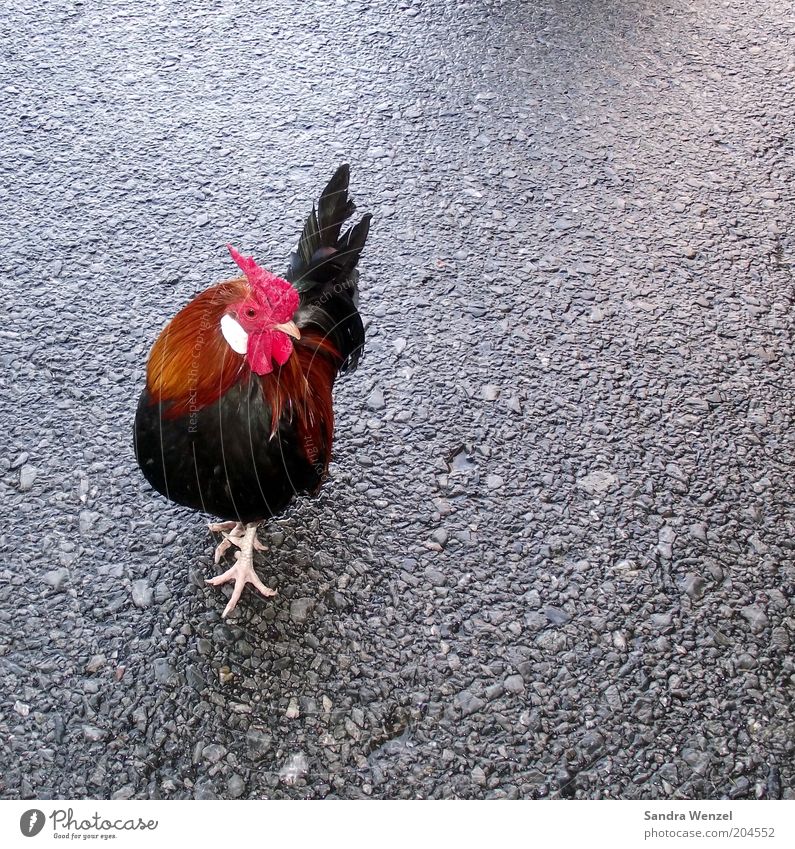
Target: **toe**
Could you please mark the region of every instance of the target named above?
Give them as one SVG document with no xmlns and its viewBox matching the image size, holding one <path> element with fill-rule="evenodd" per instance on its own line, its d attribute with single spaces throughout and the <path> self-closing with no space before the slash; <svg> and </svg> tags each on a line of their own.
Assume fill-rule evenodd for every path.
<svg viewBox="0 0 795 849">
<path fill-rule="evenodd" d="M 248 580 L 264 597 L 271 597 L 276 595 L 277 591 L 266 586 L 252 569 Z"/>
<path fill-rule="evenodd" d="M 237 579 L 237 571 L 234 566 L 222 574 L 206 580 L 207 583 L 213 586 L 219 586 L 229 581 Z"/>
<path fill-rule="evenodd" d="M 219 563 L 224 553 L 230 548 L 232 544 L 228 538 L 226 538 L 216 547 L 214 555 L 214 559 L 215 565 Z"/>
<path fill-rule="evenodd" d="M 236 581 L 233 592 L 222 614 L 222 618 L 226 618 L 235 608 L 241 596 L 246 583 L 246 579 L 239 577 Z"/>
</svg>

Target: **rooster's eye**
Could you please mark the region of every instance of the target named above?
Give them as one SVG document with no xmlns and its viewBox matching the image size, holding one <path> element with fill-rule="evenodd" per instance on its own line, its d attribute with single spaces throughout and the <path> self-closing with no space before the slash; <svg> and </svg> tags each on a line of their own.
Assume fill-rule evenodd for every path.
<svg viewBox="0 0 795 849">
<path fill-rule="evenodd" d="M 252 319 L 256 317 L 256 311 L 254 308 L 250 307 L 246 309 L 246 315 L 247 317 Z"/>
</svg>

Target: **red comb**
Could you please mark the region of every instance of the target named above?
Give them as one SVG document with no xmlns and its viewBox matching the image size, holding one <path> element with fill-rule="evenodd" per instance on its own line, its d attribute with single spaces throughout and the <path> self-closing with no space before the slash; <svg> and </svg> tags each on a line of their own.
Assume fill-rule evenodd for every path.
<svg viewBox="0 0 795 849">
<path fill-rule="evenodd" d="M 289 320 L 299 305 L 299 294 L 288 281 L 259 266 L 252 256 L 246 257 L 241 254 L 229 243 L 227 247 L 234 261 L 243 272 L 252 288 L 256 297 L 270 307 L 276 320 L 280 322 Z"/>
</svg>

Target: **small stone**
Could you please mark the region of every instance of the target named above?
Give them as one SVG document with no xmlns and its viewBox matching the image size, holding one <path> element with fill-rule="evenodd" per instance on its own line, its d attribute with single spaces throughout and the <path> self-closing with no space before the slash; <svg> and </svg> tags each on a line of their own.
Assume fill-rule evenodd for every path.
<svg viewBox="0 0 795 849">
<path fill-rule="evenodd" d="M 153 590 L 151 585 L 146 578 L 136 580 L 132 582 L 132 596 L 133 604 L 139 608 L 147 608 L 152 605 L 153 597 Z"/>
<path fill-rule="evenodd" d="M 298 718 L 300 715 L 300 711 L 297 699 L 294 697 L 290 699 L 287 709 L 286 708 L 285 717 L 290 720 Z"/>
<path fill-rule="evenodd" d="M 542 772 L 537 769 L 533 768 L 526 772 L 524 777 L 526 782 L 531 785 L 537 787 L 542 787 L 546 784 L 547 778 Z"/>
<path fill-rule="evenodd" d="M 609 707 L 613 711 L 619 711 L 623 706 L 623 701 L 616 685 L 610 685 L 605 690 L 605 699 Z"/>
<path fill-rule="evenodd" d="M 501 488 L 504 484 L 504 480 L 500 475 L 494 474 L 489 474 L 486 479 L 486 484 L 489 490 L 496 490 Z"/>
<path fill-rule="evenodd" d="M 63 741 L 66 729 L 66 727 L 62 716 L 58 713 L 53 713 L 53 734 L 56 743 L 60 745 Z"/>
<path fill-rule="evenodd" d="M 671 543 L 661 542 L 657 543 L 656 550 L 660 557 L 664 560 L 671 560 L 673 551 Z"/>
<path fill-rule="evenodd" d="M 448 532 L 443 528 L 438 528 L 431 534 L 431 539 L 438 543 L 440 546 L 444 547 L 448 540 L 449 536 Z"/>
<path fill-rule="evenodd" d="M 758 633 L 764 630 L 768 624 L 768 617 L 762 608 L 756 605 L 752 605 L 741 608 L 741 615 L 750 623 L 752 633 Z"/>
<path fill-rule="evenodd" d="M 783 627 L 774 627 L 771 632 L 771 645 L 775 648 L 782 652 L 786 652 L 789 648 L 791 641 L 787 629 Z"/>
<path fill-rule="evenodd" d="M 161 604 L 171 598 L 172 594 L 166 582 L 160 580 L 154 589 L 154 598 L 157 603 Z"/>
<path fill-rule="evenodd" d="M 523 677 L 518 674 L 508 676 L 504 681 L 503 685 L 506 692 L 513 694 L 522 694 L 525 690 L 525 683 Z"/>
<path fill-rule="evenodd" d="M 111 798 L 115 800 L 130 800 L 135 794 L 136 790 L 134 785 L 130 784 L 126 784 L 111 794 Z"/>
<path fill-rule="evenodd" d="M 82 728 L 84 737 L 90 742 L 98 742 L 104 740 L 106 736 L 106 732 L 96 726 L 88 724 L 84 724 Z"/>
<path fill-rule="evenodd" d="M 487 384 L 482 387 L 481 394 L 482 398 L 487 401 L 494 401 L 500 396 L 500 389 L 498 386 L 491 384 Z"/>
<path fill-rule="evenodd" d="M 154 673 L 155 679 L 158 683 L 169 686 L 176 684 L 178 676 L 176 671 L 169 661 L 165 658 L 159 658 L 154 661 Z"/>
<path fill-rule="evenodd" d="M 604 737 L 598 731 L 592 730 L 587 732 L 582 738 L 579 745 L 588 755 L 592 756 L 598 753 L 603 749 L 604 743 Z"/>
<path fill-rule="evenodd" d="M 308 618 L 315 605 L 315 600 L 310 597 L 302 597 L 291 601 L 290 608 L 290 619 L 297 624 L 304 624 Z"/>
<path fill-rule="evenodd" d="M 696 257 L 697 253 L 696 248 L 691 245 L 686 245 L 683 251 L 684 256 L 688 259 L 692 259 Z"/>
<path fill-rule="evenodd" d="M 672 621 L 672 617 L 670 613 L 655 613 L 650 616 L 650 623 L 653 628 L 657 629 L 661 629 L 669 627 Z"/>
<path fill-rule="evenodd" d="M 468 716 L 480 710 L 485 706 L 486 702 L 469 691 L 464 690 L 456 695 L 455 700 L 462 712 L 464 716 Z"/>
<path fill-rule="evenodd" d="M 246 787 L 245 781 L 239 774 L 235 773 L 227 780 L 227 792 L 231 798 L 238 798 L 244 794 Z"/>
<path fill-rule="evenodd" d="M 270 749 L 272 745 L 272 739 L 271 735 L 256 729 L 250 729 L 246 736 L 246 741 L 250 757 L 255 760 L 261 759 Z"/>
<path fill-rule="evenodd" d="M 705 580 L 699 575 L 692 573 L 688 573 L 680 579 L 679 583 L 680 587 L 688 596 L 694 600 L 700 600 L 704 594 L 706 586 Z"/>
<path fill-rule="evenodd" d="M 658 540 L 663 543 L 672 544 L 676 538 L 676 531 L 670 526 L 666 525 L 661 528 L 658 533 Z"/>
<path fill-rule="evenodd" d="M 471 776 L 472 780 L 475 784 L 481 785 L 485 785 L 487 780 L 486 775 L 484 771 L 480 766 L 476 766 L 471 772 Z"/>
<path fill-rule="evenodd" d="M 432 567 L 427 567 L 424 574 L 433 587 L 441 587 L 445 585 L 446 581 L 446 576 L 440 571 Z"/>
<path fill-rule="evenodd" d="M 201 782 L 197 782 L 194 788 L 194 799 L 199 800 L 213 800 L 217 798 L 217 794 L 211 781 L 202 781 Z"/>
<path fill-rule="evenodd" d="M 58 569 L 46 572 L 42 577 L 42 581 L 52 587 L 56 591 L 60 591 L 69 575 L 68 570 L 63 567 Z"/>
<path fill-rule="evenodd" d="M 552 653 L 558 653 L 563 651 L 567 645 L 567 639 L 565 634 L 557 631 L 547 630 L 539 635 L 536 639 L 536 645 L 540 648 Z"/>
<path fill-rule="evenodd" d="M 541 607 L 541 601 L 539 592 L 533 588 L 525 594 L 524 598 L 526 606 L 531 609 L 537 609 Z"/>
<path fill-rule="evenodd" d="M 746 798 L 750 788 L 750 782 L 746 776 L 739 776 L 733 779 L 727 794 L 730 799 L 739 799 Z"/>
<path fill-rule="evenodd" d="M 290 756 L 279 771 L 279 777 L 282 782 L 288 785 L 293 785 L 308 772 L 308 764 L 307 759 L 303 752 L 299 752 Z"/>
<path fill-rule="evenodd" d="M 139 731 L 145 731 L 148 724 L 148 719 L 147 714 L 144 708 L 139 706 L 132 712 L 132 719 Z"/>
<path fill-rule="evenodd" d="M 617 485 L 618 479 L 614 474 L 601 470 L 596 470 L 578 479 L 576 483 L 577 487 L 593 495 L 600 495 Z"/>
<path fill-rule="evenodd" d="M 85 667 L 85 671 L 90 674 L 96 673 L 106 665 L 107 660 L 105 654 L 99 654 L 91 657 Z"/>
<path fill-rule="evenodd" d="M 789 608 L 790 604 L 789 598 L 782 593 L 778 588 L 767 588 L 766 590 L 769 605 L 780 610 L 785 610 Z"/>
<path fill-rule="evenodd" d="M 381 389 L 376 388 L 371 391 L 366 400 L 366 406 L 373 410 L 382 410 L 385 406 L 385 401 L 383 393 Z"/>
<path fill-rule="evenodd" d="M 554 228 L 560 231 L 566 231 L 575 228 L 577 224 L 571 220 L 566 218 L 558 218 L 553 224 Z"/>
<path fill-rule="evenodd" d="M 642 696 L 635 699 L 631 708 L 632 715 L 642 723 L 647 724 L 651 723 L 654 715 L 653 710 L 653 706 L 648 698 Z"/>
<path fill-rule="evenodd" d="M 406 339 L 402 337 L 399 337 L 392 341 L 395 349 L 395 350 L 398 355 L 402 354 L 405 349 L 406 349 L 407 343 Z"/>
<path fill-rule="evenodd" d="M 505 692 L 504 686 L 502 682 L 498 682 L 485 688 L 485 694 L 488 701 L 492 701 L 500 697 Z"/>
<path fill-rule="evenodd" d="M 14 711 L 18 714 L 23 717 L 27 717 L 30 712 L 30 706 L 18 700 L 14 704 Z"/>
<path fill-rule="evenodd" d="M 348 608 L 348 603 L 346 597 L 341 593 L 335 590 L 329 593 L 326 597 L 326 602 L 331 608 L 342 611 Z"/>
<path fill-rule="evenodd" d="M 697 774 L 702 775 L 706 774 L 708 768 L 711 760 L 709 753 L 687 747 L 682 749 L 682 758 Z"/>
<path fill-rule="evenodd" d="M 19 483 L 19 489 L 24 492 L 28 491 L 32 488 L 39 471 L 34 465 L 24 464 L 20 470 Z"/>
<path fill-rule="evenodd" d="M 544 613 L 550 624 L 557 625 L 562 625 L 569 621 L 570 617 L 566 611 L 560 608 L 553 606 L 548 606 L 544 608 Z"/>
<path fill-rule="evenodd" d="M 81 534 L 85 535 L 91 532 L 94 525 L 100 517 L 99 513 L 92 511 L 84 510 L 79 513 L 79 529 Z"/>
<path fill-rule="evenodd" d="M 207 683 L 204 677 L 198 669 L 194 666 L 189 666 L 185 671 L 186 680 L 189 686 L 200 692 L 207 687 Z"/>
<path fill-rule="evenodd" d="M 475 465 L 472 460 L 470 455 L 463 446 L 446 462 L 448 462 L 451 473 L 462 473 L 469 472 Z"/>
<path fill-rule="evenodd" d="M 18 468 L 26 463 L 29 458 L 29 452 L 22 452 L 17 456 L 11 464 L 9 468 L 13 470 Z"/>
<path fill-rule="evenodd" d="M 546 616 L 540 612 L 536 611 L 531 611 L 525 614 L 525 626 L 531 631 L 539 631 L 546 627 L 548 623 L 548 620 Z"/>
<path fill-rule="evenodd" d="M 227 752 L 226 748 L 219 744 L 210 744 L 202 748 L 201 754 L 203 759 L 211 763 L 217 763 L 225 756 Z"/>
</svg>

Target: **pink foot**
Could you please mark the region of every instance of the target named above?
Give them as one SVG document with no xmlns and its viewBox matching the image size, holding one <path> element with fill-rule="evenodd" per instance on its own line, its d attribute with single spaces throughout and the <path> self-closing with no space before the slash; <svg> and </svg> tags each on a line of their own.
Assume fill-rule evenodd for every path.
<svg viewBox="0 0 795 849">
<path fill-rule="evenodd" d="M 263 546 L 259 545 L 256 536 L 257 523 L 249 523 L 242 534 L 235 534 L 236 527 L 227 535 L 218 548 L 227 543 L 221 554 L 232 544 L 237 545 L 240 549 L 236 554 L 236 563 L 224 573 L 212 579 L 207 579 L 206 583 L 215 587 L 234 580 L 234 587 L 232 595 L 222 615 L 225 619 L 234 610 L 247 583 L 252 584 L 263 596 L 268 597 L 276 595 L 276 591 L 264 585 L 256 573 L 253 566 L 253 549 L 263 550 Z M 220 557 L 216 549 L 216 563 Z"/>
</svg>

